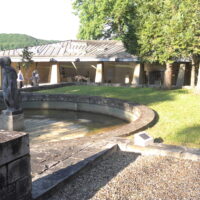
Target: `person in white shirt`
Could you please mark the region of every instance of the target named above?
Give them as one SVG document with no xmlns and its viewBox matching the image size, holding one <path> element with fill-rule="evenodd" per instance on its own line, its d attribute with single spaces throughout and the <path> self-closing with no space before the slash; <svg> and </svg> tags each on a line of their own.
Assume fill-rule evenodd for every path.
<svg viewBox="0 0 200 200">
<path fill-rule="evenodd" d="M 23 86 L 24 78 L 22 73 L 20 69 L 17 76 L 17 78 L 18 88 L 22 88 Z"/>
</svg>

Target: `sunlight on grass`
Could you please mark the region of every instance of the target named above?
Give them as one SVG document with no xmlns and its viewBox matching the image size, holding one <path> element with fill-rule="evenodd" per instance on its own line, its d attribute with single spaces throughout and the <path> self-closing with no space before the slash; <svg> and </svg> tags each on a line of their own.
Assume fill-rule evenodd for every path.
<svg viewBox="0 0 200 200">
<path fill-rule="evenodd" d="M 56 94 L 70 94 L 91 95 L 100 96 L 123 99 L 142 104 L 144 104 L 156 111 L 159 117 L 157 124 L 152 127 L 147 131 L 155 138 L 162 138 L 165 143 L 183 145 L 193 147 L 200 147 L 200 95 L 194 95 L 191 91 L 182 89 L 176 90 L 161 90 L 150 88 L 140 88 L 108 87 L 98 86 L 100 87 L 90 86 L 69 86 L 71 87 L 66 87 L 48 90 L 43 91 L 39 91 L 43 93 Z"/>
</svg>

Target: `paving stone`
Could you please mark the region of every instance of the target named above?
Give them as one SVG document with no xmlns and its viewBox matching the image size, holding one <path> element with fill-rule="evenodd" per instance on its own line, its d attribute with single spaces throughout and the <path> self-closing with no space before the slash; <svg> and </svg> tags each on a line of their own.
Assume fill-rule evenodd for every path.
<svg viewBox="0 0 200 200">
<path fill-rule="evenodd" d="M 2 166 L 4 167 L 0 167 L 0 189 L 4 187 L 7 183 L 7 170 L 6 166 Z"/>
<path fill-rule="evenodd" d="M 26 176 L 26 175 L 30 173 L 30 166 L 29 161 L 30 163 L 30 157 L 28 156 L 24 156 L 26 157 L 23 157 L 9 164 L 8 165 L 8 182 L 9 184 L 14 182 L 19 179 Z"/>
</svg>

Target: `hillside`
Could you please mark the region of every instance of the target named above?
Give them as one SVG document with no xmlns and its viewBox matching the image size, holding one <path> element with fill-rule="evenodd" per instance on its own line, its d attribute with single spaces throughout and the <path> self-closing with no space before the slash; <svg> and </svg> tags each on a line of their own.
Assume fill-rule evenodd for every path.
<svg viewBox="0 0 200 200">
<path fill-rule="evenodd" d="M 0 34 L 0 50 L 14 49 L 19 48 L 23 48 L 27 46 L 30 47 L 30 46 L 34 46 L 46 44 L 58 42 L 60 41 L 54 40 L 43 40 L 35 38 L 34 37 L 23 34 L 8 34 L 2 33 L 4 34 Z"/>
</svg>

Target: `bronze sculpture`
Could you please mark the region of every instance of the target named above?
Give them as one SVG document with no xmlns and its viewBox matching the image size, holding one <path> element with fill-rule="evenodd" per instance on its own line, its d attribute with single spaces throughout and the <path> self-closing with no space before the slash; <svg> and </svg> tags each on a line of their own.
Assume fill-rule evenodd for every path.
<svg viewBox="0 0 200 200">
<path fill-rule="evenodd" d="M 17 88 L 17 74 L 15 70 L 11 65 L 11 61 L 10 57 L 4 57 L 0 58 L 0 64 L 3 70 L 3 81 L 2 85 L 3 95 L 4 101 L 7 108 L 4 112 L 6 114 L 18 114 L 22 112 L 21 105 L 21 97 L 20 92 Z"/>
</svg>

